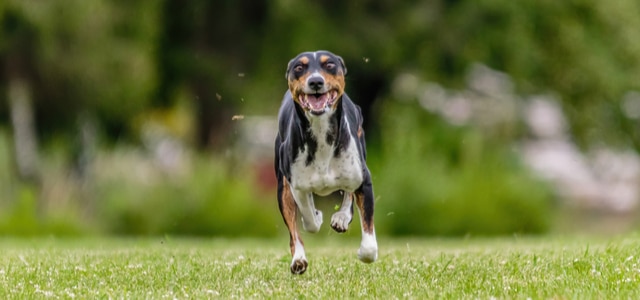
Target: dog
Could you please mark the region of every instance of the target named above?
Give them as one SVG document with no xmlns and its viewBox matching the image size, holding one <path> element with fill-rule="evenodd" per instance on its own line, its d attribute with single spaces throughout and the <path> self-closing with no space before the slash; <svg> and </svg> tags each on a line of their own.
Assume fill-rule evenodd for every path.
<svg viewBox="0 0 640 300">
<path fill-rule="evenodd" d="M 366 152 L 362 113 L 359 107 L 345 94 L 345 77 L 347 71 L 343 58 L 328 51 L 302 52 L 288 63 L 286 74 L 288 89 L 284 96 L 278 115 L 278 132 L 275 142 L 275 171 L 277 178 L 277 197 L 280 211 L 290 235 L 290 249 L 292 256 L 290 269 L 293 274 L 303 274 L 308 266 L 303 243 L 298 229 L 297 220 L 298 212 L 301 217 L 304 230 L 313 233 L 318 232 L 323 222 L 322 212 L 316 209 L 314 203 L 314 194 L 325 196 L 337 191 L 341 192 L 343 196 L 341 207 L 331 216 L 331 227 L 340 234 L 347 230 L 352 220 L 354 201 L 360 214 L 362 236 L 358 257 L 362 262 L 371 263 L 377 259 L 378 249 L 374 226 L 374 198 L 371 175 L 366 163 Z"/>
</svg>

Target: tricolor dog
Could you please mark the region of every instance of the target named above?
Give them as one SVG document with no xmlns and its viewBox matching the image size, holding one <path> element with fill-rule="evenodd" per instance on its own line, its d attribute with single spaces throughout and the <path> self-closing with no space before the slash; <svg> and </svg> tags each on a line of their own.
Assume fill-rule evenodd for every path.
<svg viewBox="0 0 640 300">
<path fill-rule="evenodd" d="M 290 249 L 293 256 L 290 269 L 293 274 L 301 274 L 306 271 L 308 264 L 303 243 L 300 236 L 297 224 L 298 212 L 301 216 L 303 228 L 308 232 L 314 233 L 318 232 L 323 221 L 322 212 L 316 209 L 314 203 L 314 194 L 325 196 L 337 191 L 341 191 L 343 198 L 340 209 L 331 216 L 331 226 L 334 230 L 341 233 L 347 230 L 352 220 L 354 201 L 360 214 L 362 238 L 357 258 L 366 263 L 376 261 L 378 250 L 373 220 L 374 212 L 374 197 L 370 172 L 366 164 L 366 154 L 364 133 L 362 127 L 363 119 L 359 106 L 353 103 L 345 92 L 345 77 L 347 70 L 342 58 L 328 51 L 303 52 L 289 62 L 286 73 L 288 88 L 279 111 L 279 131 L 275 141 L 275 170 L 278 184 L 277 195 L 280 211 L 290 234 Z"/>
</svg>

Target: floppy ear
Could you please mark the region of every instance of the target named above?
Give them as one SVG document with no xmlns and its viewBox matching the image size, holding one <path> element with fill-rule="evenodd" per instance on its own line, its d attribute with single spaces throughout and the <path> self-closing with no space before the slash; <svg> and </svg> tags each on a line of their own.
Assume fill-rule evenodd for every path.
<svg viewBox="0 0 640 300">
<path fill-rule="evenodd" d="M 291 70 L 292 65 L 295 59 L 295 58 L 289 61 L 287 65 L 287 69 L 285 75 L 285 79 L 288 79 L 288 76 Z"/>
<path fill-rule="evenodd" d="M 346 66 L 342 57 L 338 56 L 336 56 L 339 61 L 341 65 L 341 67 L 343 71 L 343 75 L 345 75 L 345 77 L 347 73 L 347 69 Z"/>
</svg>

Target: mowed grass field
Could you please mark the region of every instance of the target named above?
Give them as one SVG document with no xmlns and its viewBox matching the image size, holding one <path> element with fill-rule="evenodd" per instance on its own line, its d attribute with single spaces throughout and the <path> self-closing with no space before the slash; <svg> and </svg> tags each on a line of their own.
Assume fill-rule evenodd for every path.
<svg viewBox="0 0 640 300">
<path fill-rule="evenodd" d="M 491 299 L 549 299 L 640 299 L 640 234 L 629 234 L 615 237 L 525 237 L 446 239 L 393 239 L 379 238 L 380 247 L 379 260 L 372 264 L 364 264 L 355 259 L 359 242 L 358 238 L 333 236 L 317 238 L 306 237 L 307 255 L 310 261 L 308 272 L 298 277 L 289 273 L 288 237 L 267 240 L 255 239 L 191 239 L 169 238 L 117 239 L 64 239 L 48 238 L 26 239 L 0 239 L 0 299 L 90 298 L 163 299 L 214 298 L 283 298 L 329 299 L 352 298 L 391 299 L 396 298 L 431 299 Z"/>
</svg>

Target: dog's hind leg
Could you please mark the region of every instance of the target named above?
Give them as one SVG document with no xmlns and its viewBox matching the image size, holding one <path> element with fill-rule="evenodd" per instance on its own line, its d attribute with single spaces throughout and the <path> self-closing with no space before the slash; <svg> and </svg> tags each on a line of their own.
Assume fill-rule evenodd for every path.
<svg viewBox="0 0 640 300">
<path fill-rule="evenodd" d="M 303 241 L 301 239 L 297 228 L 297 224 L 296 220 L 297 216 L 297 207 L 287 180 L 283 175 L 281 178 L 278 178 L 278 200 L 281 213 L 290 235 L 290 250 L 293 258 L 290 267 L 291 272 L 294 274 L 302 274 L 306 271 L 308 264 L 305 254 Z"/>
<path fill-rule="evenodd" d="M 337 232 L 341 233 L 346 232 L 352 220 L 353 212 L 353 193 L 345 191 L 343 191 L 344 195 L 343 196 L 343 201 L 340 208 L 337 212 L 332 215 L 331 222 L 331 227 Z"/>
<path fill-rule="evenodd" d="M 362 262 L 369 263 L 373 262 L 377 259 L 378 249 L 373 219 L 374 209 L 374 199 L 372 186 L 370 176 L 368 172 L 363 184 L 355 193 L 355 201 L 359 211 L 362 233 L 362 238 L 360 247 L 358 251 L 358 257 Z"/>
</svg>

